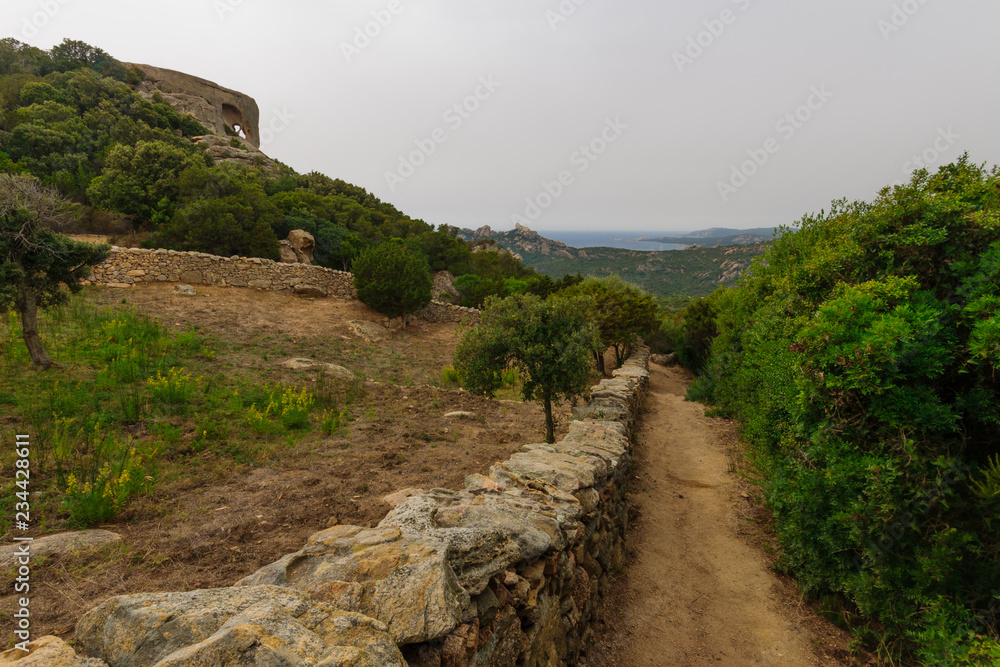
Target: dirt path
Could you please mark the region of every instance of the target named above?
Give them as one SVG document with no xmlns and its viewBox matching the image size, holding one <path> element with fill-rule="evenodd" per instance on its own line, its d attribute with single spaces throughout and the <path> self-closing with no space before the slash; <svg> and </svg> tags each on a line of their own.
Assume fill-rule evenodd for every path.
<svg viewBox="0 0 1000 667">
<path fill-rule="evenodd" d="M 634 497 L 641 518 L 635 531 L 639 538 L 635 557 L 606 618 L 613 630 L 586 664 L 591 666 L 604 665 L 675 667 L 710 665 L 822 666 L 846 664 L 818 654 L 828 638 L 818 637 L 811 626 L 818 621 L 787 594 L 787 585 L 773 573 L 764 554 L 745 537 L 740 516 L 738 478 L 731 474 L 733 463 L 724 441 L 726 423 L 704 417 L 704 406 L 683 400 L 688 380 L 683 371 L 652 366 L 651 389 L 643 422 L 638 455 L 640 487 Z"/>
</svg>

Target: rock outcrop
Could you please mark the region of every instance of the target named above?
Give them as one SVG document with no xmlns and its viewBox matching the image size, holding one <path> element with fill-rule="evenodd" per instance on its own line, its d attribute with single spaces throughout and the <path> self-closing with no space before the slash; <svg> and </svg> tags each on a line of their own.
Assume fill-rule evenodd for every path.
<svg viewBox="0 0 1000 667">
<path fill-rule="evenodd" d="M 205 147 L 205 151 L 211 156 L 216 163 L 229 162 L 262 169 L 266 172 L 274 172 L 278 167 L 277 163 L 242 138 L 205 135 L 193 139 L 196 144 Z"/>
<path fill-rule="evenodd" d="M 515 229 L 507 232 L 496 232 L 487 225 L 476 230 L 464 229 L 458 229 L 458 236 L 465 240 L 481 243 L 485 241 L 493 241 L 518 259 L 522 259 L 522 254 L 554 255 L 569 258 L 577 257 L 581 253 L 576 249 L 572 248 L 561 242 L 545 238 L 538 233 L 523 225 L 516 224 Z M 488 245 L 476 245 L 484 251 L 490 250 Z"/>
<path fill-rule="evenodd" d="M 191 115 L 211 131 L 221 137 L 242 135 L 253 149 L 260 149 L 259 127 L 260 113 L 256 101 L 250 96 L 221 86 L 211 81 L 177 71 L 141 64 L 126 64 L 138 69 L 143 74 L 143 80 L 136 89 L 144 97 L 152 100 L 156 92 L 180 113 Z"/>
<path fill-rule="evenodd" d="M 456 303 L 461 297 L 459 291 L 455 288 L 453 283 L 455 278 L 449 271 L 440 271 L 435 274 L 432 290 L 434 300 L 443 303 Z"/>
<path fill-rule="evenodd" d="M 106 663 L 98 659 L 81 657 L 77 656 L 73 648 L 60 639 L 54 636 L 47 636 L 27 644 L 27 653 L 19 648 L 15 647 L 0 654 L 0 667 L 109 667 Z"/>
</svg>

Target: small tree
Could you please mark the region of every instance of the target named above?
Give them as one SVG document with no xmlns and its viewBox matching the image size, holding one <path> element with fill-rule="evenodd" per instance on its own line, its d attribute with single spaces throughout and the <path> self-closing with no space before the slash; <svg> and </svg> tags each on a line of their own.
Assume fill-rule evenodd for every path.
<svg viewBox="0 0 1000 667">
<path fill-rule="evenodd" d="M 511 368 L 517 369 L 523 381 L 522 392 L 524 400 L 540 400 L 543 404 L 546 420 L 546 443 L 554 442 L 554 422 L 551 403 L 581 395 L 588 387 L 592 369 L 591 356 L 599 345 L 599 335 L 595 324 L 587 316 L 591 308 L 591 301 L 580 298 L 555 298 L 544 301 L 534 295 L 515 295 L 501 300 L 492 299 L 487 302 L 480 325 L 466 333 L 456 352 L 455 364 L 462 377 L 464 385 L 470 392 L 490 397 L 502 386 L 502 372 Z"/>
<path fill-rule="evenodd" d="M 653 297 L 645 291 L 616 275 L 598 278 L 590 277 L 566 290 L 566 295 L 583 295 L 591 298 L 593 303 L 592 315 L 598 327 L 601 340 L 600 348 L 595 354 L 598 370 L 605 375 L 604 352 L 608 347 L 614 347 L 618 366 L 625 362 L 635 341 L 648 335 L 658 328 L 658 307 Z"/>
<path fill-rule="evenodd" d="M 405 328 L 407 316 L 427 306 L 431 302 L 433 281 L 426 258 L 420 253 L 410 250 L 400 240 L 392 240 L 364 250 L 354 261 L 352 267 L 358 299 L 379 312 L 391 317 L 402 317 Z"/>
<path fill-rule="evenodd" d="M 67 301 L 67 294 L 59 286 L 63 282 L 72 293 L 81 290 L 80 282 L 87 274 L 89 268 L 103 260 L 109 252 L 109 247 L 76 242 L 54 231 L 65 223 L 65 204 L 54 191 L 44 188 L 34 178 L 0 174 L 0 309 L 16 308 L 21 316 L 23 338 L 34 364 L 44 370 L 49 368 L 53 362 L 44 349 L 38 332 L 37 309 Z"/>
</svg>

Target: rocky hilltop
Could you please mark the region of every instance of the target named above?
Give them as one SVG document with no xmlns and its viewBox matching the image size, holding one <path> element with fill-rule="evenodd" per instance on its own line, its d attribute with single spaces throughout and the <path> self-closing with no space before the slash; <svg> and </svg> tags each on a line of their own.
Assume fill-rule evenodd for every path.
<svg viewBox="0 0 1000 667">
<path fill-rule="evenodd" d="M 179 113 L 192 116 L 213 134 L 194 138 L 195 142 L 205 146 L 207 152 L 218 162 L 235 162 L 271 170 L 276 163 L 260 151 L 260 112 L 256 101 L 251 96 L 219 85 L 211 81 L 181 72 L 143 64 L 127 63 L 141 73 L 144 79 L 136 86 L 136 91 L 147 100 L 166 102 Z"/>
<path fill-rule="evenodd" d="M 524 255 L 536 255 L 553 256 L 573 259 L 581 256 L 586 257 L 586 253 L 580 250 L 568 246 L 564 243 L 545 238 L 536 232 L 518 223 L 513 231 L 501 232 L 494 231 L 488 226 L 484 226 L 475 230 L 467 229 L 459 229 L 459 236 L 467 241 L 474 241 L 492 240 L 509 251 L 520 259 Z"/>
<path fill-rule="evenodd" d="M 147 99 L 152 99 L 157 94 L 180 113 L 191 115 L 214 134 L 238 136 L 242 132 L 247 142 L 254 148 L 260 148 L 259 127 L 260 112 L 256 101 L 250 96 L 221 86 L 208 80 L 173 70 L 142 64 L 126 63 L 142 72 L 143 80 L 137 87 L 137 92 Z"/>
</svg>

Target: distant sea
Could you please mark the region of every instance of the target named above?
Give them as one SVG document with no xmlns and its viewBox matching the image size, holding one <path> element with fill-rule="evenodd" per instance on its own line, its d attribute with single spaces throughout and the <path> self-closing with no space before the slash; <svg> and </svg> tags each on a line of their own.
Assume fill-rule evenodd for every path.
<svg viewBox="0 0 1000 667">
<path fill-rule="evenodd" d="M 655 251 L 678 250 L 683 249 L 688 246 L 641 241 L 629 240 L 639 237 L 645 237 L 661 235 L 666 237 L 670 234 L 645 231 L 634 231 L 601 232 L 591 231 L 582 232 L 551 230 L 538 230 L 539 234 L 546 238 L 562 242 L 571 247 L 577 248 L 606 247 L 634 250 Z"/>
</svg>

